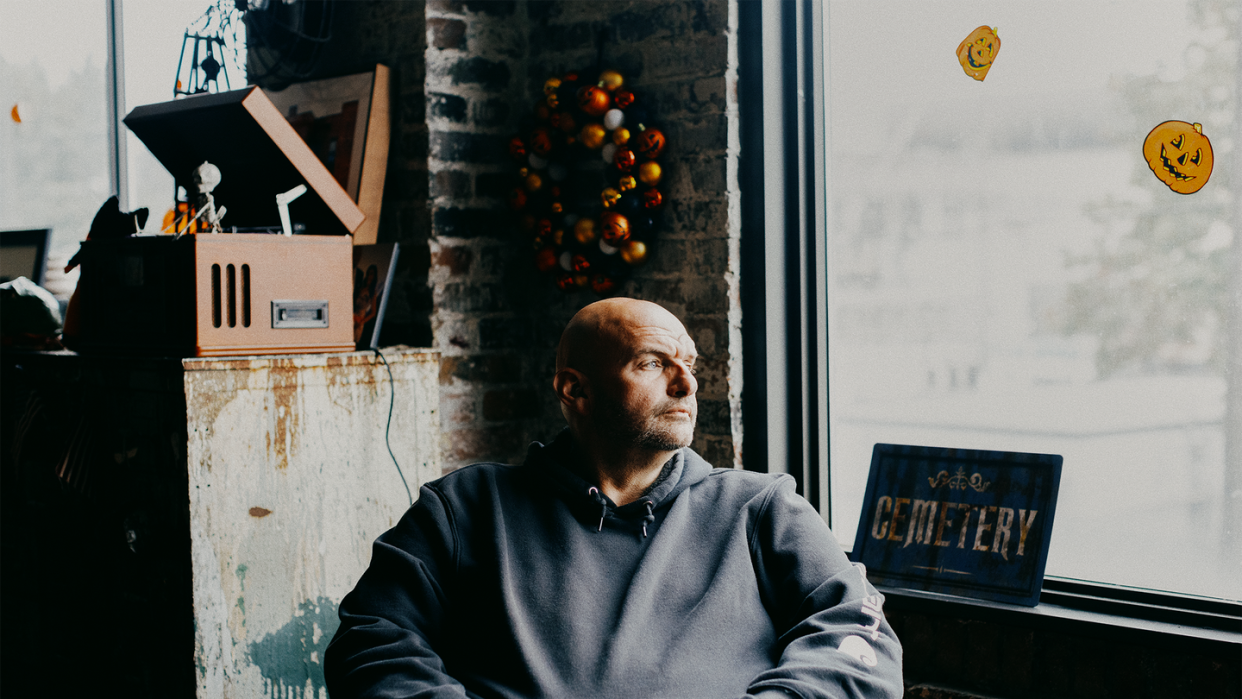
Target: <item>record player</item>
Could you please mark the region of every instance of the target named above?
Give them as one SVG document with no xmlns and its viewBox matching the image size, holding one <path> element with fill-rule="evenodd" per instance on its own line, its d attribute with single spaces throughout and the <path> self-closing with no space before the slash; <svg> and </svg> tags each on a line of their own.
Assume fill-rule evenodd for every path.
<svg viewBox="0 0 1242 699">
<path fill-rule="evenodd" d="M 353 350 L 351 234 L 361 225 L 365 216 L 259 87 L 251 88 L 196 96 L 134 108 L 123 120 L 192 198 L 195 171 L 207 161 L 220 170 L 210 214 L 220 216 L 217 234 L 209 224 L 189 235 L 138 235 L 118 240 L 84 241 L 79 293 L 81 330 L 75 350 L 194 356 L 281 354 Z"/>
</svg>

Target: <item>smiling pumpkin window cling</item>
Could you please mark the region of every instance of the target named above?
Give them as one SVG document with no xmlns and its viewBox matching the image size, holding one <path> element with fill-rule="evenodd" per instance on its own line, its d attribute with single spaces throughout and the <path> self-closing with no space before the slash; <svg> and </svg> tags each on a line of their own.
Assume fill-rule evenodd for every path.
<svg viewBox="0 0 1242 699">
<path fill-rule="evenodd" d="M 958 46 L 956 54 L 961 65 L 966 74 L 978 81 L 983 81 L 991 67 L 1000 48 L 1001 43 L 996 30 L 985 25 L 977 28 L 968 35 Z"/>
<path fill-rule="evenodd" d="M 1175 192 L 1182 194 L 1190 194 L 1198 191 L 1207 183 L 1213 168 L 1213 153 L 1210 140 L 1202 133 L 1202 124 L 1171 120 L 1159 124 L 1148 133 L 1143 145 L 1144 158 L 1157 178 Z"/>
</svg>

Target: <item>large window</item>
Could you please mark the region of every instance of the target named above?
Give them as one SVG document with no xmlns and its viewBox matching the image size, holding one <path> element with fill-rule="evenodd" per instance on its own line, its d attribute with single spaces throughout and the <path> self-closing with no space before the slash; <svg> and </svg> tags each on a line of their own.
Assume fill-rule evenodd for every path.
<svg viewBox="0 0 1242 699">
<path fill-rule="evenodd" d="M 873 443 L 883 442 L 1062 454 L 1064 467 L 1047 572 L 1056 576 L 1242 600 L 1242 542 L 1237 501 L 1242 495 L 1242 341 L 1242 233 L 1237 147 L 1242 147 L 1240 12 L 1239 0 L 1088 2 L 832 2 L 824 4 L 827 195 L 827 279 L 831 524 L 844 546 L 852 546 Z M 1143 141 L 1152 128 L 1168 119 L 1200 123 L 1216 157 L 1210 181 L 1195 194 L 1177 194 L 1156 178 L 1143 156 Z M 983 82 L 967 77 L 955 54 L 959 43 L 981 24 L 996 28 L 1002 47 Z"/>
<path fill-rule="evenodd" d="M 106 65 L 109 55 L 106 2 L 74 0 L 3 0 L 0 4 L 0 93 L 3 97 L 3 117 L 0 121 L 0 228 L 53 228 L 53 254 L 63 262 L 85 236 L 96 211 L 113 190 L 110 178 Z M 172 100 L 185 31 L 219 33 L 225 15 L 234 20 L 223 36 L 229 45 L 222 55 L 215 49 L 234 89 L 244 86 L 244 32 L 232 0 L 124 0 L 121 6 L 121 60 L 123 80 L 121 115 L 137 105 Z M 158 227 L 173 198 L 173 179 L 134 136 L 126 136 L 128 200 L 120 203 L 125 210 L 145 206 L 152 212 L 148 230 Z M 221 73 L 220 90 L 226 86 Z"/>
</svg>

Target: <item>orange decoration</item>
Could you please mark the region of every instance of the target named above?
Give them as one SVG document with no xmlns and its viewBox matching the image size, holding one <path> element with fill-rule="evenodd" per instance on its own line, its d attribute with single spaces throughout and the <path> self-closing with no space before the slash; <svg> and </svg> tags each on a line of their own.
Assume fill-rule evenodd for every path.
<svg viewBox="0 0 1242 699">
<path fill-rule="evenodd" d="M 535 261 L 537 269 L 541 272 L 546 272 L 554 268 L 558 265 L 557 255 L 554 248 L 550 246 L 543 248 L 536 253 Z"/>
<path fill-rule="evenodd" d="M 596 239 L 595 223 L 594 219 L 584 217 L 578 220 L 574 225 L 573 231 L 575 240 L 584 246 L 590 243 Z"/>
<path fill-rule="evenodd" d="M 626 89 L 617 89 L 613 95 L 613 101 L 616 107 L 620 109 L 625 109 L 633 104 L 635 100 L 635 97 L 632 92 Z"/>
<path fill-rule="evenodd" d="M 594 85 L 588 85 L 579 89 L 577 96 L 579 108 L 588 115 L 595 116 L 601 116 L 610 108 L 611 99 L 609 94 L 604 89 Z"/>
<path fill-rule="evenodd" d="M 550 132 L 545 128 L 540 127 L 535 129 L 531 134 L 530 139 L 530 149 L 538 155 L 545 156 L 552 151 L 553 145 Z"/>
<path fill-rule="evenodd" d="M 977 28 L 968 35 L 959 45 L 956 52 L 959 62 L 967 75 L 978 81 L 983 81 L 991 67 L 1000 48 L 1001 42 L 994 28 L 990 28 L 985 25 Z"/>
<path fill-rule="evenodd" d="M 614 290 L 616 286 L 615 280 L 611 277 L 605 274 L 600 273 L 593 276 L 591 282 L 591 288 L 597 294 L 603 296 L 608 294 Z"/>
<path fill-rule="evenodd" d="M 619 146 L 627 143 L 631 137 L 630 131 L 623 127 L 615 130 L 612 134 L 612 141 Z"/>
<path fill-rule="evenodd" d="M 613 92 L 622 86 L 624 81 L 623 76 L 618 72 L 614 70 L 604 70 L 599 77 L 599 83 L 602 88 L 609 92 Z"/>
<path fill-rule="evenodd" d="M 541 176 L 535 173 L 530 173 L 525 180 L 525 188 L 530 192 L 535 192 L 542 188 L 543 184 L 543 180 Z"/>
<path fill-rule="evenodd" d="M 524 208 L 527 202 L 527 196 L 525 191 L 520 187 L 514 189 L 510 194 L 508 199 L 509 205 L 513 210 L 518 211 Z"/>
<path fill-rule="evenodd" d="M 656 209 L 663 205 L 662 194 L 657 189 L 650 189 L 643 192 L 643 206 L 647 209 Z"/>
<path fill-rule="evenodd" d="M 621 193 L 616 188 L 608 187 L 601 192 L 601 202 L 605 209 L 610 208 L 616 205 L 621 198 Z"/>
<path fill-rule="evenodd" d="M 556 282 L 557 286 L 563 291 L 569 291 L 575 288 L 575 279 L 573 274 L 569 272 L 564 272 L 557 276 Z"/>
<path fill-rule="evenodd" d="M 617 149 L 614 159 L 614 163 L 617 168 L 623 172 L 628 172 L 633 168 L 636 162 L 636 158 L 634 152 L 630 148 L 622 147 Z"/>
<path fill-rule="evenodd" d="M 527 154 L 526 146 L 520 136 L 513 136 L 509 142 L 508 149 L 511 156 L 518 160 L 525 158 Z"/>
<path fill-rule="evenodd" d="M 660 130 L 653 128 L 647 128 L 640 131 L 634 142 L 633 147 L 636 152 L 642 157 L 647 160 L 654 160 L 661 154 L 665 146 L 665 136 Z"/>
<path fill-rule="evenodd" d="M 1175 192 L 1182 194 L 1190 194 L 1196 192 L 1206 184 L 1212 172 L 1214 161 L 1213 151 L 1210 141 L 1202 132 L 1202 124 L 1171 120 L 1161 123 L 1150 131 L 1143 144 L 1143 156 L 1157 178 Z"/>
<path fill-rule="evenodd" d="M 630 238 L 629 222 L 623 215 L 609 210 L 601 215 L 602 236 L 605 243 L 617 247 Z"/>
</svg>

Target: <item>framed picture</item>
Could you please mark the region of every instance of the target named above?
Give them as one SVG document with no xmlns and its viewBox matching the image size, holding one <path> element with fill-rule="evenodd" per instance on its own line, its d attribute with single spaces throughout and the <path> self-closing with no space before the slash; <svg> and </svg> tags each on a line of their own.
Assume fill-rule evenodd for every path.
<svg viewBox="0 0 1242 699">
<path fill-rule="evenodd" d="M 874 583 L 1029 606 L 1038 604 L 1047 560 L 1063 460 L 1060 455 L 959 449 L 911 445 L 875 444 L 864 503 L 852 555 L 867 568 L 868 578 Z"/>
<path fill-rule="evenodd" d="M 396 242 L 384 244 L 355 245 L 353 249 L 354 281 L 354 338 L 357 350 L 361 351 L 378 348 L 381 328 L 399 253 L 399 246 Z"/>
<path fill-rule="evenodd" d="M 51 229 L 38 229 L 34 230 L 12 230 L 0 231 L 0 283 L 8 282 L 18 277 L 26 277 L 39 286 L 44 286 Z"/>
<path fill-rule="evenodd" d="M 264 91 L 367 217 L 354 234 L 356 246 L 376 243 L 381 210 L 389 146 L 389 69 L 380 63 L 372 72 L 294 84 L 281 91 Z"/>
</svg>

